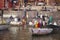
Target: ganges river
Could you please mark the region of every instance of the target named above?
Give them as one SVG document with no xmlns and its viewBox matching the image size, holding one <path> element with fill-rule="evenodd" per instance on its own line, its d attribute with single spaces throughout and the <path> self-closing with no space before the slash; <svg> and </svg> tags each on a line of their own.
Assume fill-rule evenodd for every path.
<svg viewBox="0 0 60 40">
<path fill-rule="evenodd" d="M 22 27 L 12 26 L 8 28 L 10 29 L 8 30 L 6 30 L 0 31 L 0 40 L 60 40 L 60 31 L 57 32 L 52 34 L 44 35 L 40 35 L 32 36 L 30 32 L 29 31 L 29 27 L 27 27 L 23 29 Z"/>
</svg>

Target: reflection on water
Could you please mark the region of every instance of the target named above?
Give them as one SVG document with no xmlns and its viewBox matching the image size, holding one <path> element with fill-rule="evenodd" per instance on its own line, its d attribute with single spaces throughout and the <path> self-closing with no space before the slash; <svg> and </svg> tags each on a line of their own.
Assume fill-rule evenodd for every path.
<svg viewBox="0 0 60 40">
<path fill-rule="evenodd" d="M 32 36 L 29 32 L 28 28 L 26 29 L 22 29 L 22 27 L 13 27 L 9 28 L 9 30 L 1 31 L 0 32 L 0 40 L 60 40 L 60 33 L 56 33 L 47 35 L 43 35 L 37 36 Z M 20 31 L 20 29 L 21 29 L 21 30 Z"/>
<path fill-rule="evenodd" d="M 44 36 L 40 35 L 42 36 L 36 36 L 32 37 L 32 40 L 60 40 L 60 35 L 59 37 L 60 34 L 51 34 L 47 35 L 42 35 Z"/>
<path fill-rule="evenodd" d="M 17 33 L 19 29 L 18 27 L 10 27 L 9 29 L 10 33 L 14 34 L 18 34 Z"/>
</svg>

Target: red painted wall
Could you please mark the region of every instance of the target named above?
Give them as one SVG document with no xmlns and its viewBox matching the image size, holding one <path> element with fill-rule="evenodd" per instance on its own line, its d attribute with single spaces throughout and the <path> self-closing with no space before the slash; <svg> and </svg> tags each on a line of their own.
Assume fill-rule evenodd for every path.
<svg viewBox="0 0 60 40">
<path fill-rule="evenodd" d="M 9 0 L 8 3 L 8 8 L 12 8 L 13 6 L 12 2 Z M 18 3 L 15 4 L 15 6 L 18 6 L 19 5 L 19 1 L 19 0 L 18 1 Z"/>
<path fill-rule="evenodd" d="M 0 0 L 0 9 L 3 9 L 4 7 L 4 0 Z"/>
</svg>

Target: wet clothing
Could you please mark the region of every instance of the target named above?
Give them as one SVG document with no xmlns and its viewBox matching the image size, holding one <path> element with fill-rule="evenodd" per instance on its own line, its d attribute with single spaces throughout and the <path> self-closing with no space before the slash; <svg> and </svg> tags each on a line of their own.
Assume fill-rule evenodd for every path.
<svg viewBox="0 0 60 40">
<path fill-rule="evenodd" d="M 36 22 L 35 27 L 36 28 L 40 28 L 41 26 L 39 22 Z"/>
<path fill-rule="evenodd" d="M 53 18 L 51 15 L 49 18 L 50 23 L 51 21 L 52 23 Z"/>
<path fill-rule="evenodd" d="M 35 27 L 36 28 L 38 28 L 38 22 L 36 20 Z"/>
<path fill-rule="evenodd" d="M 38 28 L 42 27 L 41 26 L 39 22 L 38 24 Z"/>
</svg>

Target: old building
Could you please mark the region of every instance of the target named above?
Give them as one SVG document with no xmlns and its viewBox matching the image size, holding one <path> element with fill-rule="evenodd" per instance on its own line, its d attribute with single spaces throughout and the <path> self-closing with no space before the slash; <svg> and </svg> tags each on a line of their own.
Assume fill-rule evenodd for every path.
<svg viewBox="0 0 60 40">
<path fill-rule="evenodd" d="M 13 0 L 12 1 L 10 0 L 6 1 L 8 0 L 0 0 L 0 9 L 5 7 L 6 8 L 12 8 L 14 4 L 14 7 L 20 8 L 19 7 L 24 5 L 24 0 L 16 0 L 15 2 L 17 3 L 13 4 L 12 2 Z M 55 5 L 60 5 L 60 0 L 28 0 L 27 6 L 28 4 L 35 5 L 42 2 L 46 4 L 44 5 L 51 5 L 49 6 L 53 5 L 57 6 Z M 18 2 L 16 2 L 16 1 L 17 1 Z"/>
<path fill-rule="evenodd" d="M 0 0 L 0 9 L 3 9 L 4 7 L 4 0 Z"/>
<path fill-rule="evenodd" d="M 60 4 L 60 0 L 28 0 L 28 4 L 31 3 L 32 5 L 39 2 L 45 2 L 47 6 L 48 5 L 54 5 L 58 4 L 56 5 Z M 22 3 L 23 5 L 24 1 L 24 0 L 20 0 Z"/>
</svg>

